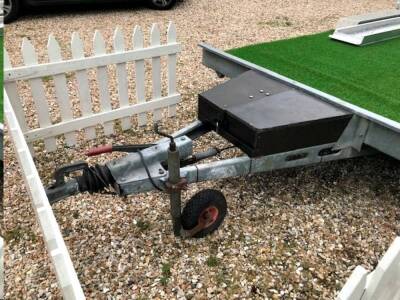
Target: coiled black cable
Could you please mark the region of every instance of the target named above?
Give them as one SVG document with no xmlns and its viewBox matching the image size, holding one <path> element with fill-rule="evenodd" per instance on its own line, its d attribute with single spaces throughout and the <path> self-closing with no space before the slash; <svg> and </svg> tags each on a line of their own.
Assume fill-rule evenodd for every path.
<svg viewBox="0 0 400 300">
<path fill-rule="evenodd" d="M 107 189 L 111 190 L 115 182 L 115 181 L 110 171 L 107 166 L 102 166 L 97 164 L 84 169 L 83 170 L 82 176 L 77 178 L 78 183 L 80 192 L 84 192 L 87 191 L 92 194 L 92 193 L 103 192 Z M 110 192 L 108 193 L 115 194 Z"/>
</svg>

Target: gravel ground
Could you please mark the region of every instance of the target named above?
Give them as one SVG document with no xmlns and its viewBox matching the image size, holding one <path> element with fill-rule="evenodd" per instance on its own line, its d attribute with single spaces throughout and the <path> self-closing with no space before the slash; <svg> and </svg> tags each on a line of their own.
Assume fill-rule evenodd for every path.
<svg viewBox="0 0 400 300">
<path fill-rule="evenodd" d="M 220 230 L 202 240 L 183 240 L 174 238 L 171 232 L 168 203 L 160 193 L 148 193 L 120 199 L 109 195 L 78 195 L 54 206 L 54 210 L 85 293 L 90 299 L 190 299 L 333 299 L 357 264 L 372 269 L 400 230 L 400 163 L 385 156 L 375 156 L 309 167 L 192 185 L 185 195 L 185 199 L 206 187 L 221 189 L 228 199 L 229 215 Z M 178 65 L 178 87 L 183 96 L 176 118 L 164 123 L 171 132 L 184 126 L 196 118 L 196 95 L 219 83 L 215 74 L 201 65 L 201 55 L 197 42 L 205 41 L 224 49 L 332 29 L 339 17 L 391 7 L 393 1 L 362 0 L 353 2 L 333 0 L 268 1 L 262 0 L 239 1 L 234 5 L 229 1 L 186 0 L 170 12 L 153 11 L 140 7 L 82 11 L 71 10 L 25 16 L 6 28 L 5 45 L 14 64 L 21 64 L 19 47 L 22 37 L 29 37 L 38 49 L 45 49 L 48 34 L 53 33 L 60 42 L 66 57 L 70 55 L 67 50 L 71 33 L 78 30 L 90 50 L 90 40 L 95 28 L 103 32 L 110 48 L 113 29 L 118 25 L 124 29 L 127 38 L 134 25 L 141 25 L 147 32 L 152 22 L 158 22 L 164 31 L 169 20 L 175 21 L 183 48 Z M 6 299 L 57 299 L 61 297 L 23 181 L 8 136 L 4 140 L 6 161 L 4 210 L 5 218 L 1 231 L 7 240 L 6 255 Z M 84 158 L 78 150 L 61 149 L 53 154 L 40 153 L 37 158 L 38 168 L 45 184 L 49 183 L 51 172 L 57 165 Z M 114 138 L 115 143 L 130 143 L 150 141 L 156 138 L 148 126 L 144 131 L 131 130 Z M 210 144 L 217 146 L 227 144 L 214 134 L 209 134 L 197 143 L 196 149 L 206 149 Z M 28 88 L 21 86 L 28 112 L 31 104 L 27 98 Z M 43 50 L 39 55 L 41 62 L 47 59 Z M 105 137 L 95 142 L 102 143 L 112 140 Z M 48 94 L 52 92 L 51 83 L 46 83 Z M 103 156 L 96 161 L 106 161 L 111 156 Z M 57 119 L 57 111 L 52 108 L 53 117 Z M 33 115 L 29 123 L 36 124 Z"/>
</svg>

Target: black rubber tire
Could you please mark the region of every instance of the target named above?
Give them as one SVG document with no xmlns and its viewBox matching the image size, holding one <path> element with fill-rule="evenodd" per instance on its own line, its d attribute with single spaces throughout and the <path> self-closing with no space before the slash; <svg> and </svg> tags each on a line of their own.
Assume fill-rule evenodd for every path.
<svg viewBox="0 0 400 300">
<path fill-rule="evenodd" d="M 147 0 L 151 8 L 159 10 L 166 10 L 170 9 L 176 4 L 177 0 L 165 0 L 166 2 L 165 4 L 159 3 L 157 3 L 161 0 Z"/>
<path fill-rule="evenodd" d="M 206 189 L 199 192 L 192 197 L 186 204 L 182 212 L 181 219 L 183 229 L 188 230 L 192 229 L 198 224 L 198 220 L 200 215 L 207 207 L 214 206 L 218 209 L 218 216 L 213 224 L 197 233 L 193 237 L 197 238 L 201 238 L 206 236 L 217 230 L 222 223 L 224 219 L 227 214 L 227 204 L 226 200 L 224 196 L 220 191 L 211 189 Z"/>
<path fill-rule="evenodd" d="M 6 24 L 10 23 L 18 18 L 20 12 L 21 6 L 20 0 L 8 0 L 11 6 L 9 13 L 4 15 L 4 23 Z M 5 5 L 6 5 L 6 3 L 2 4 Z"/>
</svg>

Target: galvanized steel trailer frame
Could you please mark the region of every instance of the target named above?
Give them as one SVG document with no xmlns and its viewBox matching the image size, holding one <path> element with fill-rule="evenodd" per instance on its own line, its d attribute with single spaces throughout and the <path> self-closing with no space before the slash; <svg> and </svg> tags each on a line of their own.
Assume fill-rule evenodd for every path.
<svg viewBox="0 0 400 300">
<path fill-rule="evenodd" d="M 338 146 L 342 147 L 346 145 L 356 145 L 364 144 L 372 147 L 388 155 L 400 160 L 400 123 L 394 121 L 372 112 L 354 105 L 336 97 L 313 88 L 257 65 L 234 56 L 228 53 L 215 48 L 205 43 L 200 44 L 203 54 L 203 64 L 217 72 L 217 74 L 232 78 L 250 70 L 255 70 L 262 73 L 266 76 L 285 83 L 304 92 L 314 95 L 320 99 L 351 112 L 356 116 L 358 125 L 353 122 L 353 130 L 348 130 L 345 137 L 342 136 Z"/>
<path fill-rule="evenodd" d="M 291 79 L 217 49 L 209 45 L 203 43 L 199 45 L 203 52 L 203 64 L 217 72 L 218 74 L 232 78 L 250 70 L 255 70 L 275 80 L 280 81 L 329 103 L 352 112 L 354 115 L 342 135 L 336 143 L 315 146 L 261 157 L 251 158 L 246 155 L 235 158 L 188 166 L 181 168 L 180 174 L 190 183 L 226 178 L 293 167 L 304 166 L 330 161 L 355 157 L 372 153 L 371 149 L 367 150 L 363 149 L 363 145 L 369 146 L 394 158 L 400 160 L 400 123 L 394 121 L 364 109 Z M 137 154 L 130 154 L 131 167 L 127 169 L 124 161 L 119 160 L 120 168 L 109 165 L 112 170 L 120 169 L 114 175 L 124 179 L 117 183 L 123 186 L 126 194 L 140 193 L 155 189 L 144 170 L 135 173 L 134 177 L 129 178 L 129 173 L 141 165 Z M 162 185 L 168 178 L 168 171 L 163 169 L 160 162 L 166 159 L 167 144 L 165 139 L 160 141 L 160 145 L 143 150 L 143 154 L 153 165 L 148 169 L 153 170 L 151 175 L 156 182 Z M 202 122 L 197 121 L 177 132 L 173 136 L 182 138 L 178 140 L 178 148 L 181 153 L 181 157 L 192 155 L 192 139 L 188 138 L 190 134 L 203 126 Z M 330 153 L 321 154 L 328 149 L 335 150 Z M 123 175 L 122 172 L 129 172 Z"/>
<path fill-rule="evenodd" d="M 246 71 L 255 70 L 274 80 L 279 81 L 310 95 L 353 113 L 353 116 L 337 141 L 326 144 L 322 144 L 300 149 L 258 157 L 250 157 L 245 154 L 239 157 L 203 163 L 199 163 L 200 159 L 196 159 L 182 166 L 179 164 L 190 158 L 196 157 L 210 158 L 219 152 L 214 149 L 210 149 L 206 152 L 194 154 L 192 149 L 194 140 L 212 130 L 210 126 L 198 120 L 170 136 L 155 129 L 160 134 L 167 137 L 143 149 L 107 163 L 103 166 L 88 167 L 86 163 L 79 162 L 75 164 L 67 166 L 55 176 L 56 184 L 46 190 L 49 201 L 53 203 L 75 194 L 85 191 L 98 192 L 105 188 L 112 187 L 116 194 L 123 196 L 155 190 L 159 190 L 170 194 L 171 213 L 173 220 L 175 235 L 188 236 L 193 236 L 193 230 L 183 230 L 181 226 L 181 192 L 188 184 L 211 180 L 215 180 L 294 167 L 313 165 L 323 162 L 345 159 L 366 155 L 380 151 L 400 160 L 400 124 L 290 79 L 216 49 L 206 44 L 201 44 L 203 51 L 203 64 L 214 70 L 220 75 L 231 77 L 235 77 Z M 71 178 L 64 182 L 64 176 L 75 170 L 86 170 L 86 176 Z M 97 181 L 102 187 L 88 188 L 86 179 Z"/>
<path fill-rule="evenodd" d="M 191 164 L 181 167 L 179 162 L 193 155 L 193 141 L 210 130 L 201 121 L 196 121 L 185 128 L 173 134 L 174 144 L 174 149 L 171 148 L 171 141 L 163 139 L 154 145 L 136 153 L 131 153 L 120 159 L 113 160 L 100 167 L 114 179 L 107 182 L 105 186 L 111 185 L 116 194 L 123 196 L 156 190 L 169 193 L 174 232 L 175 236 L 192 237 L 203 229 L 202 224 L 186 231 L 181 225 L 181 192 L 188 184 L 211 180 L 215 180 L 295 167 L 312 165 L 324 162 L 344 159 L 366 155 L 377 152 L 369 148 L 365 149 L 360 143 L 348 139 L 354 132 L 363 134 L 364 125 L 358 117 L 354 117 L 349 123 L 341 137 L 343 144 L 337 143 L 324 144 L 266 156 L 252 158 L 246 155 L 207 163 Z M 62 180 L 45 191 L 51 204 L 68 197 L 91 189 L 82 189 L 81 177 L 75 177 L 66 181 Z M 71 171 L 77 171 L 73 165 L 68 165 L 69 171 L 62 173 L 62 178 Z M 77 162 L 79 170 L 88 169 L 87 163 L 82 169 L 82 162 Z M 108 177 L 102 177 L 101 181 L 106 182 Z M 196 155 L 202 155 L 208 151 Z M 168 168 L 164 163 L 168 162 Z M 216 155 L 211 153 L 210 157 Z"/>
</svg>

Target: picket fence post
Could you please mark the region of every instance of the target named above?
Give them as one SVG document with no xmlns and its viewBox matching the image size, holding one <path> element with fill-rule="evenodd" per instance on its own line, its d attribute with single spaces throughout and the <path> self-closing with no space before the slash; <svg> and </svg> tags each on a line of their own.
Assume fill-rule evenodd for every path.
<svg viewBox="0 0 400 300">
<path fill-rule="evenodd" d="M 5 50 L 5 88 L 9 96 L 20 125 L 31 151 L 33 142 L 44 139 L 45 149 L 50 152 L 56 150 L 58 145 L 62 145 L 58 137 L 64 137 L 66 145 L 73 146 L 77 144 L 77 132 L 83 130 L 85 139 L 96 139 L 96 126 L 101 125 L 106 136 L 114 134 L 115 121 L 121 120 L 122 130 L 132 129 L 132 116 L 137 115 L 139 127 L 148 124 L 147 113 L 153 113 L 153 123 L 162 120 L 164 108 L 168 110 L 168 118 L 176 115 L 176 105 L 181 100 L 176 88 L 176 70 L 177 54 L 180 50 L 180 44 L 176 42 L 176 30 L 173 24 L 169 22 L 167 32 L 167 42 L 162 45 L 160 30 L 158 24 L 153 24 L 150 31 L 150 45 L 145 48 L 143 34 L 141 28 L 136 25 L 132 37 L 133 45 L 132 49 L 126 49 L 123 32 L 120 28 L 115 29 L 113 37 L 113 48 L 110 54 L 106 50 L 106 43 L 100 31 L 95 31 L 92 42 L 93 56 L 85 56 L 83 42 L 75 31 L 71 38 L 71 49 L 72 59 L 63 59 L 60 45 L 53 35 L 49 35 L 47 47 L 48 63 L 39 63 L 36 50 L 31 42 L 27 38 L 23 39 L 21 48 L 24 66 L 13 67 Z M 29 85 L 39 127 L 31 128 L 25 114 L 26 104 L 22 103 L 18 90 L 17 81 L 26 81 Z M 54 85 L 55 101 L 60 112 L 60 120 L 52 121 L 49 102 L 51 95 L 47 94 L 47 85 Z M 129 99 L 128 74 L 127 69 L 130 62 L 134 63 L 136 82 L 136 92 L 135 99 Z M 151 63 L 151 99 L 146 99 L 146 74 L 145 63 L 146 59 Z M 161 58 L 166 56 L 167 66 L 167 91 L 163 94 Z M 114 69 L 110 65 L 115 65 L 115 74 L 117 86 L 117 97 L 113 97 L 109 76 L 113 76 Z M 73 107 L 70 88 L 76 89 L 79 100 L 79 106 Z M 96 72 L 95 81 L 89 80 L 89 73 L 92 69 Z M 71 77 L 75 78 L 76 85 L 70 85 L 69 81 Z M 94 104 L 99 104 L 99 110 L 94 112 Z M 116 102 L 112 106 L 111 99 Z"/>
</svg>

